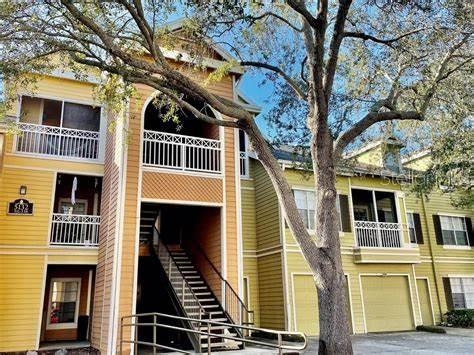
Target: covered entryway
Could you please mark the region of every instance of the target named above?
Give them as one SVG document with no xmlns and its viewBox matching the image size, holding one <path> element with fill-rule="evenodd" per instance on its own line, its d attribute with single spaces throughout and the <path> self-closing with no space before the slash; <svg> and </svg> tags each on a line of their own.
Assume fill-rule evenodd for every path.
<svg viewBox="0 0 474 355">
<path fill-rule="evenodd" d="M 313 276 L 309 274 L 293 274 L 294 309 L 295 319 L 295 329 L 310 336 L 314 336 L 319 334 L 319 316 L 317 290 L 314 281 Z M 352 317 L 350 307 L 350 300 L 349 289 L 346 283 L 346 293 L 349 328 L 351 333 L 353 332 L 352 325 Z"/>
<path fill-rule="evenodd" d="M 414 329 L 409 283 L 408 276 L 389 275 L 387 276 L 361 276 L 363 302 L 364 308 L 366 327 L 367 332 L 376 332 L 397 331 L 410 330 Z"/>
<path fill-rule="evenodd" d="M 417 279 L 416 281 L 420 306 L 420 308 L 422 319 L 422 325 L 434 325 L 432 307 L 429 289 L 428 280 L 426 279 Z"/>
</svg>

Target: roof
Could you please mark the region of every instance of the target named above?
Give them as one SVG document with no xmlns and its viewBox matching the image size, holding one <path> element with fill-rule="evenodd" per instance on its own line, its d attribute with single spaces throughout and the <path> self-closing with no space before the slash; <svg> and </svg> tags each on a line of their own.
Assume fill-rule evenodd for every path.
<svg viewBox="0 0 474 355">
<path fill-rule="evenodd" d="M 365 144 L 361 147 L 357 149 L 351 151 L 344 154 L 344 158 L 348 158 L 346 159 L 352 158 L 373 149 L 383 144 L 388 144 L 396 146 L 403 147 L 405 146 L 399 139 L 394 136 L 389 136 L 391 137 L 383 138 L 379 138 L 376 140 L 369 142 Z"/>
<path fill-rule="evenodd" d="M 405 169 L 403 173 L 398 173 L 386 168 L 362 163 L 359 162 L 354 159 L 343 159 L 338 165 L 336 169 L 338 175 L 353 176 L 358 174 L 369 175 L 374 175 L 382 177 L 396 177 L 403 180 L 409 179 L 411 171 L 410 169 Z M 272 147 L 272 152 L 279 162 L 288 167 L 304 170 L 310 170 L 311 163 L 311 156 L 302 154 L 302 151 L 306 148 L 289 145 L 280 145 L 276 147 Z M 259 159 L 257 156 L 249 154 L 249 156 L 255 159 Z"/>
</svg>

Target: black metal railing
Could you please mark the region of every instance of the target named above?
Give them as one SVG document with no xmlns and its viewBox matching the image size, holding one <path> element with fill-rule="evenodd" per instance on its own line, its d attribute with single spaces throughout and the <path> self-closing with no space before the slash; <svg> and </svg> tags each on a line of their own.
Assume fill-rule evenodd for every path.
<svg viewBox="0 0 474 355">
<path fill-rule="evenodd" d="M 190 255 L 195 259 L 196 252 L 200 254 L 205 263 L 210 266 L 206 269 L 211 271 L 212 275 L 208 279 L 218 279 L 222 287 L 222 294 L 219 300 L 224 310 L 234 323 L 240 325 L 254 325 L 254 311 L 249 310 L 247 306 L 227 280 L 225 279 L 217 268 L 207 255 L 197 243 L 192 243 L 194 244 L 186 249 L 192 249 Z"/>
</svg>

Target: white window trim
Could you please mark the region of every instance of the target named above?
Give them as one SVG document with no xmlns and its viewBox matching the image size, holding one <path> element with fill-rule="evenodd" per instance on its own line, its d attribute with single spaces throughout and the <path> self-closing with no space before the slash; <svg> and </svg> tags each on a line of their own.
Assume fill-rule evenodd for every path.
<svg viewBox="0 0 474 355">
<path fill-rule="evenodd" d="M 414 222 L 414 212 L 410 210 L 409 212 L 407 209 L 406 214 L 406 220 L 407 230 L 409 230 L 410 226 L 408 215 L 410 215 L 410 213 L 413 217 L 413 224 Z M 410 245 L 413 246 L 418 246 L 417 239 L 418 241 L 418 238 L 416 228 L 414 224 L 413 226 L 415 237 L 416 242 L 412 242 L 410 239 Z M 409 231 L 408 233 L 408 238 L 409 236 Z"/>
<path fill-rule="evenodd" d="M 293 196 L 295 191 L 301 191 L 307 193 L 309 192 L 314 194 L 315 203 L 314 208 L 314 217 L 316 217 L 316 193 L 314 189 L 304 188 L 293 187 L 292 189 L 293 193 Z M 311 225 L 309 213 L 310 208 L 306 208 L 306 212 L 308 220 L 308 226 L 307 231 L 310 233 L 315 233 L 315 229 L 311 229 L 310 230 L 309 225 Z M 306 196 L 306 201 L 308 205 L 307 195 Z M 314 218 L 312 223 L 315 224 L 315 220 Z"/>
<path fill-rule="evenodd" d="M 466 297 L 465 295 L 466 293 L 463 281 L 461 280 L 464 279 L 469 279 L 474 278 L 474 276 L 469 276 L 463 275 L 465 276 L 449 276 L 450 282 L 451 294 L 454 293 L 452 287 L 451 280 L 454 279 L 460 279 L 461 281 L 460 285 L 461 285 L 463 297 L 464 297 L 465 308 L 453 308 L 456 309 L 470 309 L 470 307 L 467 307 L 466 301 Z M 454 303 L 454 300 L 451 301 Z"/>
<path fill-rule="evenodd" d="M 465 249 L 470 250 L 473 246 L 470 245 L 469 235 L 469 231 L 467 229 L 466 220 L 466 216 L 464 215 L 459 215 L 447 213 L 438 213 L 439 218 L 443 217 L 456 218 L 461 218 L 463 222 L 464 230 L 463 230 L 466 234 L 467 245 L 449 244 L 444 244 L 444 239 L 442 235 L 441 234 L 441 238 L 443 238 L 443 248 L 446 249 Z M 440 223 L 441 233 L 443 229 L 442 230 L 441 220 L 440 219 Z M 456 236 L 454 239 L 456 244 L 457 242 Z M 457 231 L 459 230 L 453 229 L 453 231 Z"/>
<path fill-rule="evenodd" d="M 78 321 L 80 300 L 81 288 L 81 278 L 51 278 L 50 282 L 50 286 L 48 302 L 47 315 L 46 313 L 47 319 L 47 324 L 46 329 L 50 330 L 51 329 L 72 329 L 77 328 Z M 58 323 L 54 324 L 50 323 L 51 318 L 50 317 L 50 313 L 52 300 L 53 286 L 52 288 L 54 282 L 78 282 L 77 298 L 76 299 L 75 319 L 74 322 L 64 323 Z"/>
</svg>

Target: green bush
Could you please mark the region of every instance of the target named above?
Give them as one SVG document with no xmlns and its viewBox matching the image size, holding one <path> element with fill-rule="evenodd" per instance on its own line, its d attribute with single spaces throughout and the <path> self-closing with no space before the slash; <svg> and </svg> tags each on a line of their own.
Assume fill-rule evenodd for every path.
<svg viewBox="0 0 474 355">
<path fill-rule="evenodd" d="M 460 309 L 458 310 L 454 310 L 450 311 L 445 314 L 446 322 L 450 325 L 457 327 L 461 327 L 466 328 L 474 327 L 474 309 Z"/>
</svg>

